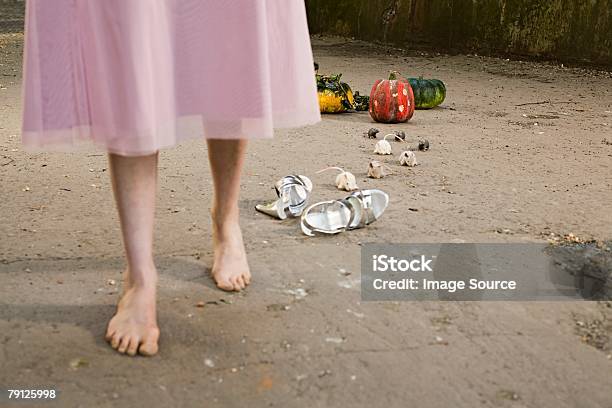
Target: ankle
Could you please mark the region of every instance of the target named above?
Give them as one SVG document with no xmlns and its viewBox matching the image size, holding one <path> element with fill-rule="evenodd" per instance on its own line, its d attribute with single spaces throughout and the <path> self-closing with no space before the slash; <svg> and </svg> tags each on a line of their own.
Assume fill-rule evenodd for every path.
<svg viewBox="0 0 612 408">
<path fill-rule="evenodd" d="M 157 284 L 157 272 L 154 264 L 151 262 L 150 264 L 144 267 L 128 267 L 124 276 L 124 285 L 126 289 L 131 289 L 151 291 L 151 290 L 155 291 Z"/>
<path fill-rule="evenodd" d="M 233 206 L 227 206 L 227 205 L 222 208 L 214 206 L 211 210 L 211 218 L 213 222 L 213 226 L 217 229 L 223 229 L 225 226 L 239 224 L 239 209 L 237 205 Z"/>
<path fill-rule="evenodd" d="M 133 290 L 141 292 L 156 292 L 157 284 L 157 278 L 152 282 L 147 280 L 147 281 L 127 279 L 124 282 L 125 290 Z"/>
</svg>

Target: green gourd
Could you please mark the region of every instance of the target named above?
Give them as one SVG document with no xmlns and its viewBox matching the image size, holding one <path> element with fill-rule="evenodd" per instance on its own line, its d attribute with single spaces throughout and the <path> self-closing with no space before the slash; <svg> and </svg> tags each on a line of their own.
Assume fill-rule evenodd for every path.
<svg viewBox="0 0 612 408">
<path fill-rule="evenodd" d="M 445 84 L 441 80 L 435 79 L 423 79 L 423 77 L 417 78 L 409 78 L 408 80 L 413 90 L 416 109 L 431 109 L 441 104 L 445 100 L 446 92 Z"/>
</svg>

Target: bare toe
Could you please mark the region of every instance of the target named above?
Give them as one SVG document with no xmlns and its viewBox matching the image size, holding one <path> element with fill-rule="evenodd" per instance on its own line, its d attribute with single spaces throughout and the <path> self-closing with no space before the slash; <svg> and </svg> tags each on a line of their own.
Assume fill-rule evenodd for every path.
<svg viewBox="0 0 612 408">
<path fill-rule="evenodd" d="M 133 356 L 137 354 L 139 345 L 140 345 L 140 340 L 139 338 L 135 336 L 136 337 L 132 337 L 128 346 L 127 351 L 126 351 L 128 355 Z"/>
<path fill-rule="evenodd" d="M 246 285 L 245 286 L 244 280 L 242 276 L 238 276 L 236 279 L 236 283 L 238 287 L 238 290 L 240 290 L 244 289 Z"/>
<path fill-rule="evenodd" d="M 115 333 L 112 337 L 110 342 L 111 346 L 113 349 L 117 349 L 119 346 L 121 340 L 121 336 L 119 334 Z"/>
<path fill-rule="evenodd" d="M 219 288 L 225 291 L 233 291 L 235 290 L 234 286 L 235 285 L 228 280 L 224 279 L 215 279 L 218 288 Z"/>
<path fill-rule="evenodd" d="M 105 340 L 109 342 L 113 337 L 115 333 L 115 330 L 110 328 L 110 324 L 109 327 L 105 335 Z"/>
<path fill-rule="evenodd" d="M 130 340 L 130 336 L 127 336 L 127 335 L 123 337 L 117 349 L 118 352 L 124 354 L 126 351 L 128 347 Z"/>
<path fill-rule="evenodd" d="M 157 341 L 152 341 L 148 340 L 141 344 L 138 350 L 139 354 L 143 355 L 144 356 L 152 356 L 158 353 L 158 346 Z"/>
<path fill-rule="evenodd" d="M 239 292 L 241 290 L 240 285 L 237 281 L 237 278 L 232 278 L 231 280 L 232 286 L 232 290 L 236 292 Z"/>
</svg>

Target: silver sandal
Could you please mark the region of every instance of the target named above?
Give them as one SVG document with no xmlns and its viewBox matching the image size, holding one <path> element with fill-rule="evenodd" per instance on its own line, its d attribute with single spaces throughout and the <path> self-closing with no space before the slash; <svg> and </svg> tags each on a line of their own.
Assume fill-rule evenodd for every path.
<svg viewBox="0 0 612 408">
<path fill-rule="evenodd" d="M 273 202 L 266 204 L 259 204 L 255 206 L 256 210 L 273 217 L 283 220 L 289 217 L 297 217 L 301 215 L 307 204 L 308 199 L 313 187 L 311 180 L 307 177 L 302 175 L 289 175 L 282 178 L 275 183 L 275 189 L 279 199 Z"/>
<path fill-rule="evenodd" d="M 301 228 L 304 234 L 309 236 L 313 236 L 317 233 L 328 234 L 336 234 L 348 230 L 362 228 L 370 224 L 381 217 L 388 205 L 389 197 L 385 192 L 375 189 L 369 190 L 360 190 L 354 192 L 344 199 L 327 201 L 317 203 L 310 206 L 304 211 L 301 217 Z"/>
</svg>

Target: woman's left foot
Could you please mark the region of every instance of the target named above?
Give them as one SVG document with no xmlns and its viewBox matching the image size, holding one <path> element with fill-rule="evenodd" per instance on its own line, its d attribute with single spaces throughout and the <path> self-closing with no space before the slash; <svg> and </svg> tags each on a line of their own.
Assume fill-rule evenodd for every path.
<svg viewBox="0 0 612 408">
<path fill-rule="evenodd" d="M 214 260 L 211 275 L 220 289 L 228 291 L 239 291 L 243 289 L 250 283 L 251 275 L 248 263 L 237 214 L 231 217 L 218 217 L 213 210 L 212 214 L 213 226 Z"/>
</svg>

